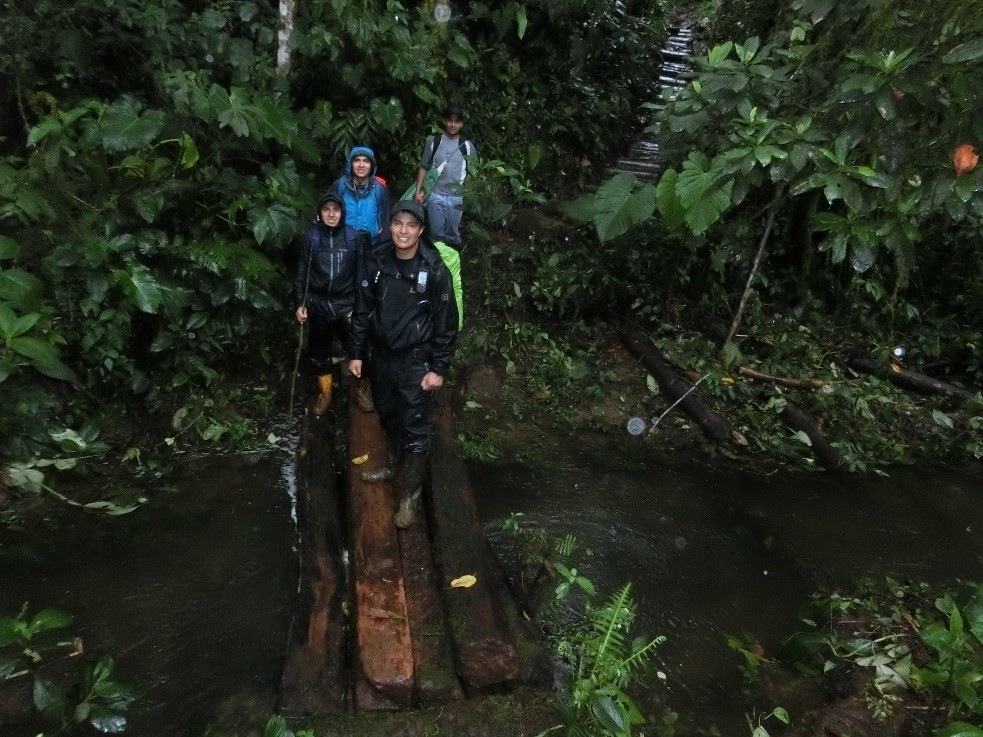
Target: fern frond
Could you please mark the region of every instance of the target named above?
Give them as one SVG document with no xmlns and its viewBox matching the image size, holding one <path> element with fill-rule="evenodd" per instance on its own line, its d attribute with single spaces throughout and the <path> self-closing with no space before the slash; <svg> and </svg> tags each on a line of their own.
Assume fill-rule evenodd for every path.
<svg viewBox="0 0 983 737">
<path fill-rule="evenodd" d="M 598 637 L 592 673 L 596 672 L 606 661 L 623 660 L 625 656 L 625 644 L 624 633 L 630 626 L 634 618 L 635 606 L 630 594 L 632 584 L 629 582 L 606 603 L 591 613 L 591 623 Z"/>
</svg>

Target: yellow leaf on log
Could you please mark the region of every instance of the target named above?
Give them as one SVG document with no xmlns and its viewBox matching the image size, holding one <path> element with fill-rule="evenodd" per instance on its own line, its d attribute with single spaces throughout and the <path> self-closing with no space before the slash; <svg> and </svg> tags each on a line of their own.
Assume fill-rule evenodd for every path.
<svg viewBox="0 0 983 737">
<path fill-rule="evenodd" d="M 896 373 L 901 373 L 901 368 L 896 364 L 891 362 L 890 366 L 892 371 Z"/>
<path fill-rule="evenodd" d="M 360 465 L 365 463 L 369 458 L 369 454 L 365 454 L 351 459 L 354 465 Z"/>
<path fill-rule="evenodd" d="M 476 577 L 473 575 L 467 574 L 451 581 L 451 587 L 458 588 L 469 588 L 475 585 L 477 581 Z"/>
</svg>

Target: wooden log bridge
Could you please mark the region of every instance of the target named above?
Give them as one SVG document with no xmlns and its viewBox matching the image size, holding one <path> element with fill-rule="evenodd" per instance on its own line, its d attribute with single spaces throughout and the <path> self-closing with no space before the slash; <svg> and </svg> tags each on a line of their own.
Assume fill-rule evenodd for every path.
<svg viewBox="0 0 983 737">
<path fill-rule="evenodd" d="M 300 568 L 297 600 L 281 681 L 280 712 L 294 716 L 357 710 L 391 710 L 438 705 L 533 679 L 528 673 L 542 673 L 542 653 L 526 622 L 521 618 L 483 535 L 465 465 L 461 459 L 448 392 L 438 392 L 428 480 L 425 486 L 425 511 L 411 529 L 399 530 L 394 525 L 394 489 L 391 481 L 367 482 L 361 473 L 380 469 L 389 461 L 386 441 L 376 413 L 360 410 L 353 401 L 340 401 L 321 419 L 308 412 L 303 424 L 297 458 L 297 512 Z"/>
</svg>

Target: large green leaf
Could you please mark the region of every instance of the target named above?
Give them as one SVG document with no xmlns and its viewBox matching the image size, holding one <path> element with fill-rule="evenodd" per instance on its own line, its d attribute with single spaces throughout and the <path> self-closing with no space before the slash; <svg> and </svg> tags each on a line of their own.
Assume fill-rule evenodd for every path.
<svg viewBox="0 0 983 737">
<path fill-rule="evenodd" d="M 972 724 L 961 722 L 953 722 L 940 731 L 936 733 L 936 737 L 983 737 L 983 729 Z"/>
<path fill-rule="evenodd" d="M 392 97 L 386 100 L 376 98 L 371 101 L 370 106 L 370 112 L 374 121 L 380 125 L 383 129 L 390 133 L 396 131 L 403 122 L 403 110 L 401 102 L 396 97 Z"/>
<path fill-rule="evenodd" d="M 248 94 L 245 90 L 233 86 L 229 92 L 219 88 L 213 88 L 213 94 L 212 99 L 219 103 L 220 109 L 217 116 L 220 127 L 231 127 L 235 134 L 240 137 L 247 137 L 250 133 L 250 127 L 249 122 L 253 108 L 249 103 Z"/>
<path fill-rule="evenodd" d="M 720 175 L 702 154 L 693 151 L 684 163 L 676 185 L 676 193 L 686 210 L 686 221 L 693 233 L 699 235 L 712 225 L 731 204 L 731 192 L 733 188 L 733 180 L 728 178 L 722 181 Z"/>
<path fill-rule="evenodd" d="M 685 223 L 686 210 L 676 192 L 676 188 L 678 181 L 678 173 L 671 169 L 664 172 L 656 188 L 656 203 L 663 220 L 669 229 L 676 230 Z"/>
<path fill-rule="evenodd" d="M 133 304 L 140 310 L 148 313 L 155 314 L 163 299 L 162 289 L 147 267 L 142 265 L 134 265 L 128 270 L 112 270 L 113 277 Z"/>
<path fill-rule="evenodd" d="M 165 116 L 162 111 L 154 110 L 141 113 L 141 105 L 132 98 L 127 97 L 115 102 L 105 110 L 94 125 L 94 132 L 106 150 L 112 152 L 120 152 L 142 148 L 150 144 L 163 130 L 165 123 Z"/>
<path fill-rule="evenodd" d="M 73 618 L 71 614 L 55 608 L 45 608 L 37 613 L 32 619 L 29 628 L 31 634 L 35 634 L 52 629 L 63 629 L 72 624 Z"/>
<path fill-rule="evenodd" d="M 284 242 L 293 234 L 297 221 L 297 212 L 280 202 L 269 207 L 252 208 L 249 212 L 249 216 L 252 223 L 252 231 L 258 244 L 270 239 L 276 243 Z"/>
<path fill-rule="evenodd" d="M 591 713 L 600 725 L 611 734 L 625 734 L 629 726 L 627 716 L 615 701 L 605 692 L 598 690 L 592 693 L 590 699 Z"/>
<path fill-rule="evenodd" d="M 956 64 L 975 60 L 983 57 L 983 37 L 979 37 L 956 46 L 943 56 L 942 61 L 946 64 Z"/>
<path fill-rule="evenodd" d="M 595 227 L 601 241 L 608 241 L 621 235 L 632 227 L 641 223 L 650 218 L 655 209 L 656 189 L 650 185 L 646 185 L 636 192 L 631 191 L 636 180 L 634 174 L 627 172 L 621 172 L 600 187 L 595 196 Z"/>
<path fill-rule="evenodd" d="M 20 248 L 18 242 L 6 236 L 0 236 L 0 259 L 13 259 L 19 254 Z"/>
<path fill-rule="evenodd" d="M 69 381 L 78 381 L 77 375 L 59 360 L 57 349 L 50 343 L 32 337 L 17 337 L 9 342 L 10 348 L 18 354 L 29 359 L 34 368 L 45 375 L 55 379 Z"/>
</svg>

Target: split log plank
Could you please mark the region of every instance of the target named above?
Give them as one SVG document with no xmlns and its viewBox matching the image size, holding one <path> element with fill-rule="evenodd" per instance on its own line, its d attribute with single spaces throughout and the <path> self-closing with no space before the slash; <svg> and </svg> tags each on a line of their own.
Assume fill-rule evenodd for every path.
<svg viewBox="0 0 983 737">
<path fill-rule="evenodd" d="M 900 387 L 921 393 L 942 395 L 958 403 L 962 403 L 974 397 L 974 392 L 951 383 L 932 378 L 926 375 L 903 367 L 894 363 L 885 363 L 879 362 L 869 356 L 859 355 L 852 355 L 847 360 L 847 365 L 852 369 L 861 373 L 872 374 L 880 376 L 886 375 L 889 381 Z"/>
<path fill-rule="evenodd" d="M 747 440 L 724 419 L 722 415 L 710 408 L 701 398 L 691 391 L 692 387 L 679 375 L 667 359 L 645 334 L 639 331 L 623 335 L 623 340 L 632 352 L 641 359 L 644 366 L 660 384 L 672 402 L 679 401 L 681 407 L 700 427 L 706 436 L 718 442 L 730 440 L 741 445 L 747 445 Z"/>
<path fill-rule="evenodd" d="M 463 692 L 456 675 L 451 641 L 438 582 L 438 576 L 433 560 L 425 515 L 420 514 L 414 527 L 398 531 L 408 618 L 413 652 L 417 704 L 422 707 L 434 706 L 463 699 Z"/>
<path fill-rule="evenodd" d="M 519 659 L 514 638 L 506 623 L 501 600 L 496 597 L 490 572 L 490 562 L 465 465 L 461 457 L 455 424 L 447 391 L 438 392 L 434 408 L 434 424 L 431 452 L 431 479 L 429 501 L 430 520 L 441 587 L 444 594 L 453 641 L 458 674 L 467 686 L 478 689 L 514 680 L 519 675 Z M 451 580 L 467 574 L 474 575 L 478 581 L 471 587 L 451 588 Z"/>
<path fill-rule="evenodd" d="M 298 598 L 281 682 L 280 712 L 293 716 L 344 711 L 349 703 L 345 661 L 347 646 L 345 608 L 347 585 L 341 558 L 344 540 L 339 522 L 341 505 L 340 495 L 332 465 L 323 461 L 332 457 L 333 420 L 327 417 L 319 419 L 308 413 L 303 424 L 297 462 L 297 517 L 300 552 Z"/>
<path fill-rule="evenodd" d="M 387 457 L 386 442 L 376 413 L 359 411 L 353 401 L 349 415 L 349 451 L 353 459 L 368 454 L 369 461 L 361 465 L 348 464 L 349 501 L 352 531 L 352 559 L 355 589 L 358 682 L 356 686 L 356 709 L 365 710 L 392 708 L 409 708 L 412 704 L 414 662 L 395 524 L 392 487 L 390 482 L 371 483 L 361 480 L 361 470 Z"/>
</svg>

